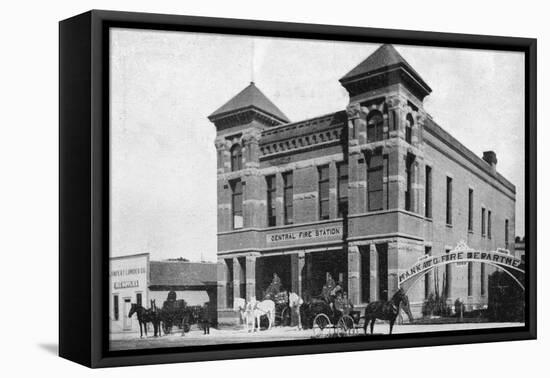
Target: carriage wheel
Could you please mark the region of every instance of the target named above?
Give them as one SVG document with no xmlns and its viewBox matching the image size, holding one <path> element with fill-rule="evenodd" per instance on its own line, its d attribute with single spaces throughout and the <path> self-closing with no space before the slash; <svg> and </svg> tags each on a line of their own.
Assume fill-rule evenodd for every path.
<svg viewBox="0 0 550 378">
<path fill-rule="evenodd" d="M 320 337 L 325 334 L 327 329 L 331 327 L 332 325 L 329 318 L 326 314 L 322 313 L 321 313 L 317 315 L 316 315 L 313 321 L 313 328 L 312 326 L 314 338 L 315 337 Z"/>
<path fill-rule="evenodd" d="M 341 336 L 351 335 L 356 333 L 355 323 L 352 317 L 348 315 L 343 315 L 339 320 L 337 325 L 338 333 Z"/>
</svg>

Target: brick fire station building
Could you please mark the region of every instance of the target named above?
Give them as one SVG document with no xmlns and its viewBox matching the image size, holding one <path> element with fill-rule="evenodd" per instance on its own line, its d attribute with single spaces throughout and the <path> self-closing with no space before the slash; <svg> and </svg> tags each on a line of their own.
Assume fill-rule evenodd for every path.
<svg viewBox="0 0 550 378">
<path fill-rule="evenodd" d="M 341 111 L 293 123 L 252 83 L 208 117 L 216 126 L 218 214 L 218 321 L 225 324 L 237 321 L 232 303 L 235 297 L 249 298 L 253 296 L 261 299 L 275 272 L 280 277 L 283 288 L 303 294 L 319 295 L 328 275 L 340 281 L 356 307 L 375 300 L 389 298 L 398 288 L 398 274 L 427 254 L 446 254 L 461 241 L 478 250 L 513 249 L 515 210 L 515 186 L 496 171 L 497 157 L 491 150 L 478 157 L 436 123 L 423 109 L 423 99 L 433 91 L 422 78 L 391 45 L 384 45 L 339 80 L 349 94 L 349 106 Z M 479 263 L 451 264 L 429 274 L 408 292 L 413 312 L 419 313 L 423 300 L 433 291 L 436 280 L 442 280 L 449 302 L 461 297 L 468 308 L 477 308 L 487 303 L 487 284 L 490 267 Z"/>
</svg>

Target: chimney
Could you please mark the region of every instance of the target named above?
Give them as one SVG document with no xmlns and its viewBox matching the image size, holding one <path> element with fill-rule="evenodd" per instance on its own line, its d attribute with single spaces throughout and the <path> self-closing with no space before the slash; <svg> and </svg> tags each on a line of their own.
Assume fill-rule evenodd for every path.
<svg viewBox="0 0 550 378">
<path fill-rule="evenodd" d="M 496 169 L 497 161 L 496 153 L 493 151 L 486 151 L 484 152 L 483 153 L 483 160 L 484 160 L 491 166 L 493 173 L 496 173 Z"/>
</svg>

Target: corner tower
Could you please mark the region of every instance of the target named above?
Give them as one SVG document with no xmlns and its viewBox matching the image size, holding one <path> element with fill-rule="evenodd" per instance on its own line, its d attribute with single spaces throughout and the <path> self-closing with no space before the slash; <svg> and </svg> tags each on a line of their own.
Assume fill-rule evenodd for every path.
<svg viewBox="0 0 550 378">
<path fill-rule="evenodd" d="M 431 93 L 431 88 L 392 45 L 384 44 L 339 80 L 349 94 L 350 100 L 347 108 L 349 145 L 350 173 L 354 171 L 353 166 L 363 162 L 368 165 L 355 170 L 357 174 L 356 181 L 363 182 L 368 181 L 367 177 L 360 174 L 376 169 L 369 163 L 382 166 L 384 180 L 379 193 L 367 183 L 367 194 L 356 193 L 357 199 L 349 210 L 360 213 L 377 210 L 398 209 L 421 213 L 420 194 L 420 174 L 418 170 L 423 158 L 422 139 L 422 130 L 426 114 L 423 107 L 423 99 Z M 361 198 L 367 198 L 364 202 Z"/>
<path fill-rule="evenodd" d="M 414 235 L 423 235 L 423 226 L 419 219 L 425 214 L 424 187 L 425 162 L 422 139 L 423 127 L 426 114 L 423 108 L 423 99 L 431 93 L 431 88 L 392 45 L 384 44 L 340 79 L 340 83 L 348 91 L 350 100 L 347 108 L 348 122 L 349 210 L 349 238 L 354 241 L 348 244 L 348 265 L 351 272 L 359 271 L 362 256 L 370 256 L 371 271 L 368 298 L 372 300 L 387 299 L 397 290 L 397 276 L 399 263 L 424 254 L 423 242 L 397 236 L 381 239 L 366 239 L 364 230 L 376 229 L 374 234 L 397 235 L 404 232 L 402 225 L 412 225 L 404 231 Z M 362 298 L 367 298 L 366 293 L 361 294 L 361 282 L 350 273 L 348 285 L 354 303 L 360 303 Z M 372 220 L 372 214 L 377 216 L 375 225 Z"/>
<path fill-rule="evenodd" d="M 259 166 L 259 144 L 262 130 L 290 122 L 285 114 L 270 100 L 269 100 L 252 81 L 248 86 L 232 98 L 208 117 L 216 126 L 217 134 L 215 142 L 217 151 L 218 197 L 219 206 L 218 213 L 218 232 L 226 231 L 246 227 L 261 227 L 262 217 L 261 200 L 261 192 L 262 183 L 259 177 L 255 174 Z M 235 199 L 235 195 L 242 196 Z"/>
<path fill-rule="evenodd" d="M 266 202 L 265 197 L 266 181 L 259 173 L 259 144 L 263 130 L 275 126 L 288 123 L 288 119 L 281 110 L 260 91 L 252 81 L 248 86 L 209 116 L 209 120 L 214 123 L 217 132 L 215 143 L 217 151 L 218 251 L 222 250 L 221 246 L 220 235 L 237 232 L 236 236 L 226 243 L 225 248 L 238 249 L 243 247 L 243 239 L 247 240 L 248 230 L 266 226 Z M 256 295 L 255 274 L 256 253 L 249 253 L 241 257 L 218 255 L 218 287 L 217 291 L 218 319 L 220 323 L 239 323 L 233 310 L 233 299 L 239 297 L 249 299 Z"/>
</svg>

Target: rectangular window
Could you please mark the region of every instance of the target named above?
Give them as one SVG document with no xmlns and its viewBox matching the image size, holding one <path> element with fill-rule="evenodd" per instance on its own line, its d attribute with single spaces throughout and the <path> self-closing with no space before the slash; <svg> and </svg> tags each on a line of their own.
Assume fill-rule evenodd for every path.
<svg viewBox="0 0 550 378">
<path fill-rule="evenodd" d="M 474 203 L 473 205 L 474 199 L 474 193 L 473 189 L 469 189 L 468 198 L 468 231 L 473 232 L 473 211 Z"/>
<path fill-rule="evenodd" d="M 445 267 L 445 278 L 444 282 L 445 284 L 444 293 L 446 298 L 449 298 L 451 295 L 452 274 L 452 264 L 446 264 Z M 450 253 L 450 250 L 446 250 L 445 253 L 448 254 Z"/>
<path fill-rule="evenodd" d="M 380 300 L 386 301 L 389 300 L 388 283 L 388 252 L 387 243 L 382 243 L 380 244 L 376 244 L 376 249 L 378 257 L 378 285 L 379 291 L 378 295 Z"/>
<path fill-rule="evenodd" d="M 226 268 L 226 308 L 234 308 L 234 268 L 232 259 L 224 259 Z"/>
<path fill-rule="evenodd" d="M 243 227 L 243 211 L 242 207 L 243 199 L 243 184 L 240 180 L 236 180 L 231 183 L 232 193 L 232 211 L 233 229 L 238 229 Z"/>
<path fill-rule="evenodd" d="M 138 306 L 142 306 L 142 293 L 136 293 L 136 302 Z"/>
<path fill-rule="evenodd" d="M 368 166 L 367 174 L 367 178 L 368 210 L 370 211 L 383 210 L 383 170 L 384 160 L 382 154 L 376 154 L 371 157 Z"/>
<path fill-rule="evenodd" d="M 507 218 L 505 221 L 505 248 L 508 249 L 509 245 L 509 221 Z"/>
<path fill-rule="evenodd" d="M 452 183 L 453 179 L 449 177 L 447 177 L 446 184 L 446 222 L 448 225 L 452 225 Z"/>
<path fill-rule="evenodd" d="M 362 303 L 366 303 L 370 302 L 370 280 L 371 276 L 370 263 L 370 245 L 360 246 L 361 266 L 361 299 Z"/>
<path fill-rule="evenodd" d="M 406 126 L 405 131 L 405 139 L 407 143 L 411 144 L 412 142 L 412 128 L 410 126 Z"/>
<path fill-rule="evenodd" d="M 413 168 L 413 161 L 411 158 L 407 158 L 406 163 L 406 178 L 405 201 L 405 210 L 410 211 L 412 211 L 412 196 Z"/>
<path fill-rule="evenodd" d="M 467 294 L 468 296 L 472 296 L 473 294 L 473 264 L 472 262 L 468 262 L 467 265 L 468 272 L 467 289 Z"/>
<path fill-rule="evenodd" d="M 486 212 L 485 208 L 482 208 L 481 211 L 481 236 L 484 237 L 486 236 Z"/>
<path fill-rule="evenodd" d="M 318 167 L 319 183 L 318 181 L 319 201 L 319 219 L 329 219 L 330 215 L 329 208 L 329 169 L 328 165 Z"/>
<path fill-rule="evenodd" d="M 287 172 L 283 174 L 283 179 L 284 193 L 283 197 L 284 205 L 284 224 L 293 224 L 293 172 Z"/>
<path fill-rule="evenodd" d="M 424 296 L 427 300 L 430 294 L 430 283 L 431 275 L 429 272 L 424 275 L 424 287 L 425 285 Z M 431 253 L 432 249 L 430 246 L 426 246 L 425 249 L 425 256 L 431 256 Z"/>
<path fill-rule="evenodd" d="M 342 162 L 337 166 L 338 180 L 338 217 L 341 218 L 348 215 L 348 163 Z"/>
<path fill-rule="evenodd" d="M 425 217 L 430 218 L 432 218 L 432 170 L 430 166 L 426 166 L 425 169 Z"/>
<path fill-rule="evenodd" d="M 490 210 L 488 210 L 487 217 L 487 235 L 490 240 L 492 236 L 492 229 L 491 231 L 492 225 L 492 221 L 491 216 L 492 214 Z"/>
<path fill-rule="evenodd" d="M 113 310 L 114 320 L 117 321 L 119 320 L 119 297 L 118 295 L 114 295 L 113 298 Z"/>
<path fill-rule="evenodd" d="M 276 200 L 276 179 L 274 174 L 270 176 L 266 176 L 267 192 L 267 223 L 268 227 L 272 227 L 276 225 L 276 206 L 275 208 Z"/>
<path fill-rule="evenodd" d="M 486 295 L 485 278 L 486 274 L 485 271 L 485 267 L 486 267 L 485 263 L 481 263 L 480 270 L 481 268 L 480 275 L 480 286 L 481 296 Z"/>
</svg>

